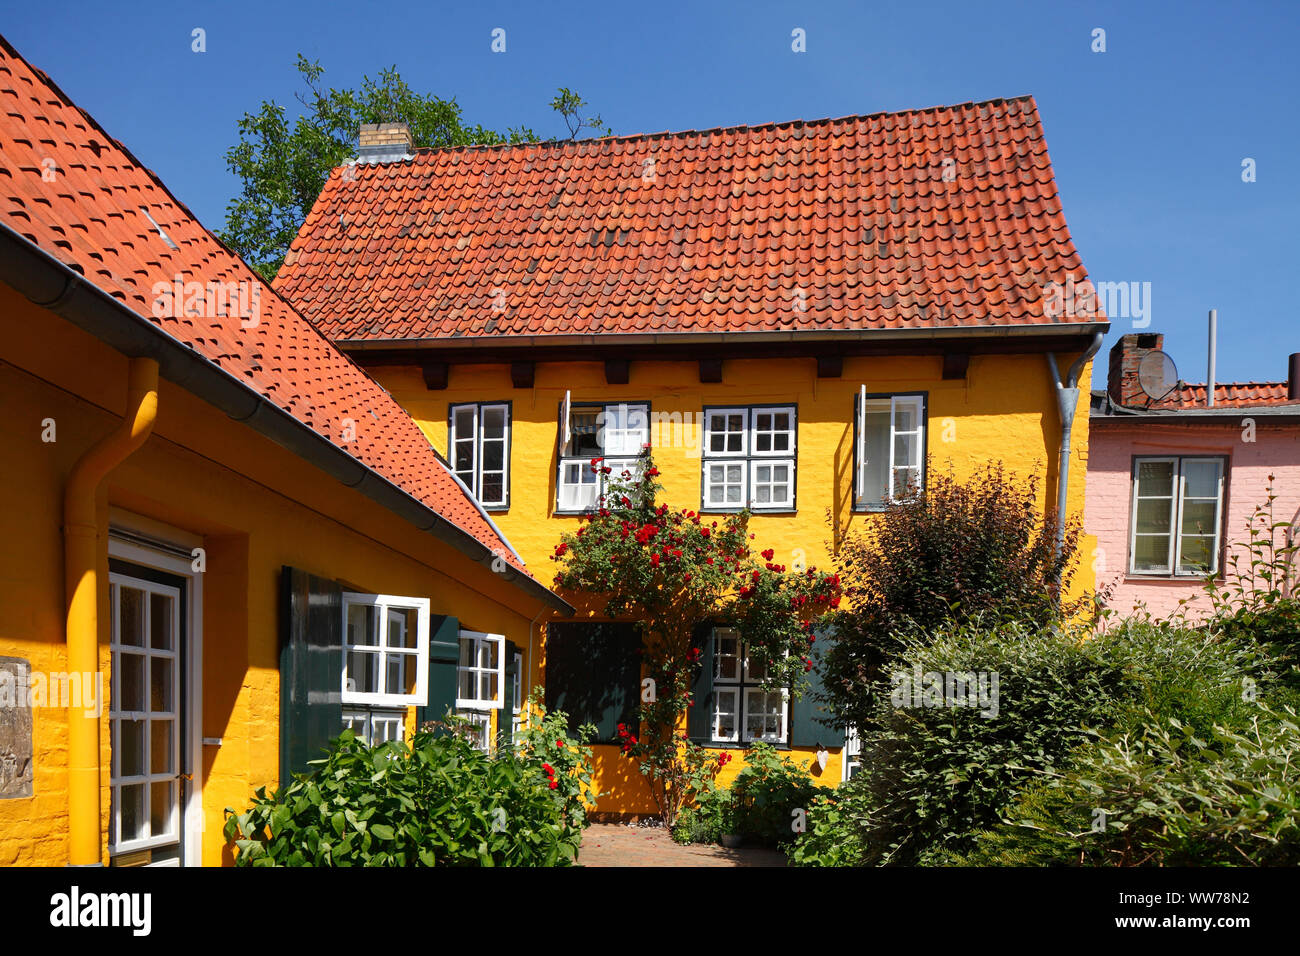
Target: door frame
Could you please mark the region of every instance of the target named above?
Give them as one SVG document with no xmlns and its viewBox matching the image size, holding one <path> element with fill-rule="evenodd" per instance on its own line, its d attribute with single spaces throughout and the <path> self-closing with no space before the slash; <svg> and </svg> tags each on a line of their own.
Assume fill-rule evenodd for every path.
<svg viewBox="0 0 1300 956">
<path fill-rule="evenodd" d="M 110 518 L 108 557 L 175 575 L 186 580 L 186 619 L 183 623 L 186 636 L 182 682 L 186 699 L 182 702 L 186 736 L 185 760 L 180 773 L 190 775 L 181 811 L 181 866 L 202 866 L 203 803 L 202 670 L 202 625 L 203 613 L 202 572 L 193 571 L 192 549 L 202 547 L 202 537 L 113 509 Z"/>
</svg>

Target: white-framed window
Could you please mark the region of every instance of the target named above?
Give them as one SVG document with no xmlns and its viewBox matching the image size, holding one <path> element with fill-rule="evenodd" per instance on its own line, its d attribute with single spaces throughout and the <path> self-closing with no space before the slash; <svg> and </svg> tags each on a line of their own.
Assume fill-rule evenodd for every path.
<svg viewBox="0 0 1300 956">
<path fill-rule="evenodd" d="M 392 710 L 361 708 L 348 708 L 343 711 L 343 724 L 345 729 L 352 729 L 360 740 L 372 747 L 390 741 L 400 741 L 404 740 L 405 718 L 405 710 Z"/>
<path fill-rule="evenodd" d="M 853 778 L 861 769 L 862 764 L 861 757 L 861 741 L 855 726 L 850 725 L 847 729 L 842 759 L 843 764 L 842 773 L 842 780 L 847 781 Z"/>
<path fill-rule="evenodd" d="M 624 471 L 630 477 L 638 476 L 642 463 L 641 453 L 650 444 L 649 405 L 645 403 L 591 404 L 573 405 L 567 393 L 561 409 L 561 445 L 557 486 L 557 511 L 570 513 L 587 511 L 596 507 L 600 498 L 607 490 L 610 477 L 622 480 Z M 597 458 L 604 459 L 600 464 L 611 469 L 611 475 L 604 476 L 590 463 Z"/>
<path fill-rule="evenodd" d="M 449 410 L 448 456 L 453 470 L 486 509 L 503 509 L 509 506 L 510 415 L 509 402 L 452 405 Z"/>
<path fill-rule="evenodd" d="M 1130 525 L 1130 573 L 1142 574 L 1204 576 L 1218 572 L 1221 540 L 1223 491 L 1226 460 L 1221 457 L 1159 456 L 1134 459 L 1132 507 Z"/>
<path fill-rule="evenodd" d="M 717 742 L 749 742 L 757 740 L 782 744 L 787 738 L 789 707 L 789 693 L 787 688 L 764 688 L 761 683 L 767 678 L 767 668 L 750 658 L 747 647 L 736 630 L 729 628 L 717 628 L 713 630 L 714 654 L 712 739 Z"/>
<path fill-rule="evenodd" d="M 789 511 L 795 509 L 797 415 L 795 406 L 749 406 L 704 409 L 702 511 L 736 511 L 747 508 L 757 511 Z"/>
<path fill-rule="evenodd" d="M 123 574 L 111 572 L 109 592 L 112 675 L 110 722 L 112 764 L 110 769 L 111 809 L 109 844 L 111 853 L 123 853 L 173 844 L 180 840 L 181 706 L 180 700 L 181 588 Z"/>
<path fill-rule="evenodd" d="M 924 489 L 925 471 L 925 396 L 921 394 L 868 395 L 863 385 L 856 400 L 855 481 L 855 507 L 859 509 L 877 509 L 901 502 Z"/>
<path fill-rule="evenodd" d="M 427 692 L 429 629 L 429 600 L 424 598 L 344 592 L 343 597 L 344 632 L 343 703 L 391 708 L 424 704 Z"/>
<path fill-rule="evenodd" d="M 475 748 L 484 752 L 490 752 L 492 743 L 491 724 L 491 714 L 487 711 L 464 709 L 457 709 L 456 714 L 467 721 L 470 741 Z"/>
<path fill-rule="evenodd" d="M 514 740 L 518 741 L 524 728 L 523 709 L 524 697 L 523 688 L 525 678 L 523 672 L 523 654 L 518 652 L 513 655 L 513 671 L 510 692 L 511 696 L 512 734 Z"/>
<path fill-rule="evenodd" d="M 504 669 L 505 639 L 503 635 L 461 630 L 459 636 L 460 655 L 458 669 L 457 708 L 471 710 L 499 709 L 502 705 L 504 686 Z"/>
</svg>

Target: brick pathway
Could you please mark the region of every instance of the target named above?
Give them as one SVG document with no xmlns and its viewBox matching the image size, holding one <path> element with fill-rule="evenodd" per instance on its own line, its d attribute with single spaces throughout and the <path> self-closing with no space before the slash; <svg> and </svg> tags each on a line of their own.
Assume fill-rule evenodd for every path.
<svg viewBox="0 0 1300 956">
<path fill-rule="evenodd" d="M 590 867 L 777 867 L 786 865 L 784 853 L 770 849 L 744 847 L 734 850 L 715 845 L 696 844 L 685 846 L 674 843 L 668 831 L 660 828 L 632 827 L 621 824 L 597 824 L 590 826 L 584 833 L 578 863 Z"/>
</svg>

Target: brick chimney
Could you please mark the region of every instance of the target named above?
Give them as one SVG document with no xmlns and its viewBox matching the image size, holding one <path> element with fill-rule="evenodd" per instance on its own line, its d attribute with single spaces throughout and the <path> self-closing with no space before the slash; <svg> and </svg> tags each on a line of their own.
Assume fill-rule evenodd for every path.
<svg viewBox="0 0 1300 956">
<path fill-rule="evenodd" d="M 413 158 L 414 143 L 409 128 L 406 123 L 385 123 L 383 124 L 364 124 L 360 126 L 359 133 L 357 161 L 363 163 L 392 162 Z"/>
<path fill-rule="evenodd" d="M 1128 407 L 1144 407 L 1152 401 L 1141 388 L 1138 375 L 1140 363 L 1144 356 L 1153 351 L 1162 350 L 1164 335 L 1157 333 L 1124 334 L 1109 352 L 1108 394 L 1112 403 Z M 1169 382 L 1167 386 L 1172 387 L 1175 383 Z"/>
</svg>

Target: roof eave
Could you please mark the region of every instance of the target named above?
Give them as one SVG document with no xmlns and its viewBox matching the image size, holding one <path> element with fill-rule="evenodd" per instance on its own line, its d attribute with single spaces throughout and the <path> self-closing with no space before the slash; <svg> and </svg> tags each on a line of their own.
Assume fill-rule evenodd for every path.
<svg viewBox="0 0 1300 956">
<path fill-rule="evenodd" d="M 0 278 L 35 304 L 56 313 L 129 357 L 149 356 L 158 360 L 161 376 L 187 390 L 359 492 L 422 531 L 426 531 L 489 569 L 497 556 L 490 547 L 318 433 L 219 366 L 162 330 L 9 226 L 0 221 Z M 528 575 L 508 566 L 502 576 L 517 589 L 565 614 L 575 613 L 573 606 Z"/>
</svg>

